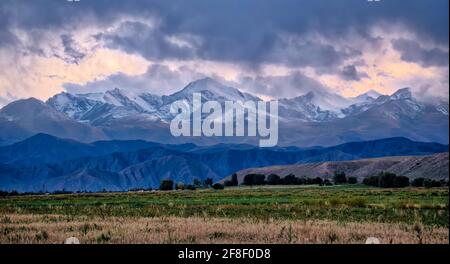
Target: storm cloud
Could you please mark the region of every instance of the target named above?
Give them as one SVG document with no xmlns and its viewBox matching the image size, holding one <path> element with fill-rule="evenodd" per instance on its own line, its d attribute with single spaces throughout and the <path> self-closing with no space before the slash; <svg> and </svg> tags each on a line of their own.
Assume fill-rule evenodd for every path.
<svg viewBox="0 0 450 264">
<path fill-rule="evenodd" d="M 294 97 L 309 89 L 330 89 L 343 92 L 347 87 L 349 97 L 369 89 L 380 89 L 387 93 L 406 85 L 414 84 L 418 79 L 432 91 L 441 90 L 448 79 L 448 0 L 394 0 L 384 1 L 349 0 L 343 1 L 321 0 L 245 0 L 212 1 L 208 0 L 138 0 L 116 1 L 103 0 L 70 2 L 63 0 L 1 0 L 0 5 L 0 54 L 8 54 L 0 59 L 0 65 L 9 71 L 0 76 L 0 97 L 9 92 L 20 98 L 30 91 L 43 90 L 94 91 L 120 86 L 136 89 L 146 87 L 159 94 L 168 93 L 183 86 L 196 78 L 207 76 L 238 85 L 242 88 L 262 95 Z M 65 62 L 61 67 L 48 69 L 45 76 L 36 76 L 43 71 L 34 69 L 41 65 L 55 65 L 55 58 Z M 16 87 L 12 76 L 18 76 L 25 71 L 31 76 Z M 424 68 L 440 68 L 424 73 L 424 79 L 420 75 Z M 415 63 L 417 67 L 405 67 L 402 62 Z M 400 55 L 402 61 L 395 61 L 393 51 Z M 80 65 L 81 70 L 66 65 Z M 97 74 L 100 68 L 109 69 Z M 139 65 L 130 65 L 138 60 Z M 86 81 L 91 75 L 96 77 Z M 53 76 L 51 81 L 45 78 Z"/>
<path fill-rule="evenodd" d="M 433 66 L 445 66 L 449 64 L 449 53 L 439 48 L 435 48 L 427 49 L 423 47 L 417 42 L 411 40 L 403 39 L 397 39 L 392 41 L 392 44 L 395 49 L 401 53 L 401 58 L 406 61 L 411 62 L 418 63 L 426 67 Z"/>
<path fill-rule="evenodd" d="M 346 80 L 358 81 L 362 78 L 365 78 L 369 76 L 366 73 L 357 71 L 357 69 L 355 65 L 346 65 L 348 66 L 344 66 L 341 72 L 341 76 Z"/>
</svg>

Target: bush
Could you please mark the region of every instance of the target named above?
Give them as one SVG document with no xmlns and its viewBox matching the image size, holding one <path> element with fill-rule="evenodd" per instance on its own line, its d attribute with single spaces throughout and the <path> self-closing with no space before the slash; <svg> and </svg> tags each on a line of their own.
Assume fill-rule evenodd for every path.
<svg viewBox="0 0 450 264">
<path fill-rule="evenodd" d="M 412 181 L 411 185 L 415 187 L 423 187 L 424 185 L 425 178 L 421 177 L 419 178 L 417 178 Z"/>
<path fill-rule="evenodd" d="M 335 172 L 333 179 L 334 183 L 337 184 L 343 184 L 347 183 L 347 178 L 345 173 L 343 172 Z"/>
<path fill-rule="evenodd" d="M 330 180 L 326 179 L 323 181 L 323 185 L 326 186 L 332 186 L 333 185 Z"/>
<path fill-rule="evenodd" d="M 348 183 L 351 184 L 357 184 L 358 181 L 356 177 L 348 177 Z"/>
<path fill-rule="evenodd" d="M 173 190 L 173 186 L 174 184 L 172 180 L 168 179 L 164 180 L 162 180 L 160 184 L 160 188 L 159 189 L 163 191 L 172 190 Z"/>
<path fill-rule="evenodd" d="M 279 176 L 275 174 L 270 174 L 267 178 L 267 184 L 272 185 L 276 185 L 280 183 L 281 181 L 281 180 L 280 176 Z"/>
<path fill-rule="evenodd" d="M 228 186 L 226 187 L 230 186 L 233 186 L 232 182 L 230 181 L 232 180 L 225 180 L 224 182 L 224 186 Z"/>
<path fill-rule="evenodd" d="M 188 184 L 190 185 L 186 185 L 186 189 L 189 190 L 196 190 L 196 186 L 194 185 Z"/>
<path fill-rule="evenodd" d="M 322 185 L 323 181 L 322 178 L 318 177 L 317 177 L 312 180 L 313 182 L 313 184 Z"/>
<path fill-rule="evenodd" d="M 265 180 L 265 175 L 261 174 L 249 174 L 244 177 L 244 185 L 263 185 L 266 183 Z"/>
<path fill-rule="evenodd" d="M 216 183 L 212 185 L 212 188 L 216 190 L 220 190 L 224 189 L 224 185 L 223 185 L 219 183 Z"/>
</svg>

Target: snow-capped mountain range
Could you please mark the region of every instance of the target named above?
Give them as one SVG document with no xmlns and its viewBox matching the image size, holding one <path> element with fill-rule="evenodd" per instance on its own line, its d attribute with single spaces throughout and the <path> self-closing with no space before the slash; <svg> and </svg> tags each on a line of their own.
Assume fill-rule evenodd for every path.
<svg viewBox="0 0 450 264">
<path fill-rule="evenodd" d="M 192 93 L 201 92 L 202 100 L 229 101 L 257 101 L 261 99 L 256 96 L 222 84 L 210 78 L 205 78 L 191 83 L 181 90 L 173 94 L 160 96 L 143 91 L 138 93 L 116 88 L 107 91 L 103 93 L 74 94 L 64 92 L 53 96 L 44 103 L 34 99 L 22 100 L 11 103 L 0 110 L 0 144 L 12 143 L 35 133 L 47 133 L 63 137 L 71 138 L 86 142 L 95 139 L 142 139 L 168 143 L 180 143 L 193 142 L 199 144 L 232 143 L 255 143 L 255 138 L 175 138 L 171 136 L 168 127 L 173 117 L 169 110 L 172 102 L 179 100 L 186 100 L 192 103 Z M 280 136 L 279 145 L 310 146 L 318 145 L 327 146 L 357 140 L 366 140 L 396 136 L 404 136 L 415 140 L 448 143 L 448 102 L 428 103 L 421 102 L 414 98 L 409 88 L 403 88 L 390 95 L 382 95 L 373 90 L 353 98 L 346 98 L 334 93 L 323 91 L 311 91 L 298 97 L 279 99 Z M 82 132 L 80 136 L 73 135 L 73 129 L 67 127 L 75 127 Z M 33 116 L 38 115 L 43 119 L 42 113 L 46 113 L 47 119 L 38 121 Z M 33 112 L 27 112 L 30 103 L 33 102 Z M 23 118 L 26 111 L 28 116 Z"/>
<path fill-rule="evenodd" d="M 202 100 L 213 100 L 221 102 L 228 101 L 261 101 L 257 96 L 242 92 L 235 88 L 223 85 L 212 79 L 206 78 L 191 83 L 180 91 L 168 96 L 160 96 L 145 92 L 135 93 L 117 88 L 102 93 L 72 94 L 64 92 L 54 96 L 47 101 L 48 105 L 59 112 L 63 113 L 72 118 L 82 122 L 95 123 L 100 120 L 117 119 L 133 115 L 147 115 L 151 118 L 158 118 L 165 122 L 170 121 L 173 117 L 170 113 L 170 104 L 178 100 L 186 100 L 192 104 L 192 94 L 196 92 L 202 93 Z M 319 122 L 342 118 L 357 113 L 363 112 L 375 105 L 379 105 L 390 100 L 404 100 L 418 112 L 424 106 L 413 98 L 409 89 L 404 88 L 389 96 L 382 95 L 373 90 L 353 98 L 346 98 L 334 93 L 311 91 L 304 95 L 293 98 L 279 100 L 280 108 L 280 118 L 286 121 L 294 120 Z"/>
</svg>

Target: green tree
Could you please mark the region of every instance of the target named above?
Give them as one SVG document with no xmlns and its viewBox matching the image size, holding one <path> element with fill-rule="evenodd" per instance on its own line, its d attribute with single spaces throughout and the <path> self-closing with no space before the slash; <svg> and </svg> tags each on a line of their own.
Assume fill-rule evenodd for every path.
<svg viewBox="0 0 450 264">
<path fill-rule="evenodd" d="M 348 177 L 348 183 L 351 184 L 356 184 L 358 182 L 356 177 Z"/>
<path fill-rule="evenodd" d="M 398 176 L 394 178 L 394 186 L 395 188 L 399 188 L 408 187 L 410 183 L 409 180 L 409 178 L 405 176 Z"/>
<path fill-rule="evenodd" d="M 270 174 L 267 178 L 267 184 L 272 185 L 276 185 L 280 183 L 280 176 L 279 176 L 275 174 Z"/>
<path fill-rule="evenodd" d="M 265 180 L 265 175 L 261 174 L 247 174 L 244 178 L 244 185 L 263 185 L 266 183 Z"/>
<path fill-rule="evenodd" d="M 204 186 L 207 187 L 212 186 L 213 182 L 213 179 L 211 178 L 206 178 L 204 181 Z"/>
<path fill-rule="evenodd" d="M 335 184 L 346 184 L 347 182 L 347 178 L 345 172 L 335 172 L 334 175 L 333 180 Z"/>
<path fill-rule="evenodd" d="M 424 185 L 425 178 L 421 177 L 417 178 L 416 178 L 412 181 L 411 185 L 415 187 L 423 187 Z"/>
<path fill-rule="evenodd" d="M 202 183 L 200 179 L 196 178 L 194 178 L 193 183 L 193 185 L 197 187 L 201 187 Z"/>
<path fill-rule="evenodd" d="M 169 179 L 164 179 L 166 180 L 162 180 L 160 184 L 160 188 L 159 189 L 163 191 L 172 190 L 173 190 L 173 185 L 174 185 L 173 181 Z"/>
<path fill-rule="evenodd" d="M 288 185 L 295 185 L 297 183 L 297 179 L 295 175 L 291 174 L 288 175 L 283 178 L 283 184 Z"/>
<path fill-rule="evenodd" d="M 224 189 L 224 185 L 223 185 L 219 183 L 216 183 L 212 185 L 212 188 L 216 190 L 220 190 Z"/>
</svg>

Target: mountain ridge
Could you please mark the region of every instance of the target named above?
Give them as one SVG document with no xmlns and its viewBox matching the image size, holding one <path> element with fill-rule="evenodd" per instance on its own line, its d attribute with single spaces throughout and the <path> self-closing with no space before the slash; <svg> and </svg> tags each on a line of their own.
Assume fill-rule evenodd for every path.
<svg viewBox="0 0 450 264">
<path fill-rule="evenodd" d="M 208 176 L 217 182 L 233 172 L 248 168 L 276 165 L 300 164 L 313 162 L 350 160 L 391 155 L 426 155 L 448 151 L 448 145 L 433 143 L 416 142 L 403 138 L 393 138 L 362 142 L 353 142 L 326 148 L 303 149 L 294 147 L 259 148 L 251 145 L 233 145 L 219 144 L 214 146 L 204 147 L 191 144 L 177 145 L 167 145 L 153 142 L 135 141 L 99 141 L 86 144 L 40 134 L 26 141 L 0 148 L 0 189 L 23 191 L 53 191 L 63 189 L 73 191 L 127 190 L 138 188 L 158 188 L 160 181 L 165 178 L 192 183 L 194 178 L 204 179 Z M 35 147 L 31 146 L 24 150 L 23 146 L 34 141 Z M 70 151 L 71 155 L 63 154 Z"/>
<path fill-rule="evenodd" d="M 213 145 L 218 143 L 235 144 L 257 144 L 258 139 L 253 137 L 173 137 L 170 133 L 169 124 L 174 115 L 170 113 L 170 104 L 178 99 L 192 102 L 192 92 L 201 91 L 203 100 L 217 100 L 222 104 L 227 100 L 261 100 L 256 96 L 242 92 L 236 88 L 224 85 L 211 78 L 204 78 L 190 83 L 182 89 L 170 95 L 160 96 L 145 92 L 132 92 L 116 88 L 102 93 L 72 94 L 64 92 L 49 98 L 46 103 L 39 102 L 40 107 L 47 109 L 48 115 L 44 115 L 35 126 L 28 126 L 38 113 L 31 112 L 28 120 L 13 117 L 22 115 L 23 110 L 8 111 L 16 102 L 11 103 L 0 110 L 0 145 L 5 145 L 22 140 L 36 133 L 43 132 L 84 142 L 89 142 L 101 139 L 135 140 L 143 140 L 174 144 L 194 143 L 198 145 Z M 379 95 L 372 91 L 353 98 L 347 98 L 325 91 L 313 91 L 297 97 L 279 100 L 279 146 L 297 146 L 301 147 L 322 146 L 331 146 L 350 141 L 371 140 L 380 137 L 392 137 L 403 136 L 418 141 L 448 143 L 448 102 L 442 101 L 432 104 L 419 101 L 412 94 L 410 88 L 403 88 L 390 95 Z M 70 133 L 77 130 L 81 132 Z M 22 109 L 31 107 L 23 106 Z"/>
</svg>

